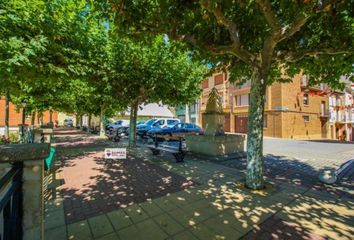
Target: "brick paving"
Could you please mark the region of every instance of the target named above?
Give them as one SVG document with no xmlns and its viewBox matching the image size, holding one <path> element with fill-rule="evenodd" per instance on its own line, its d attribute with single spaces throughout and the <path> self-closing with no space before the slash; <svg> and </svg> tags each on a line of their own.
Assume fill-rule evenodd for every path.
<svg viewBox="0 0 354 240">
<path fill-rule="evenodd" d="M 143 159 L 130 156 L 125 160 L 107 160 L 103 158 L 104 153 L 102 148 L 106 146 L 105 142 L 99 141 L 92 141 L 83 133 L 75 138 L 71 137 L 71 141 L 69 143 L 58 137 L 57 141 L 59 165 L 59 171 L 64 184 L 60 186 L 64 199 L 64 205 L 66 221 L 69 224 L 85 219 L 139 203 L 158 197 L 183 190 L 195 184 L 195 183 L 175 173 L 170 172 L 163 168 L 145 161 Z M 74 157 L 69 157 L 65 156 L 65 150 L 74 146 L 77 153 Z M 89 148 L 93 151 L 82 151 Z M 63 136 L 63 133 L 58 136 Z"/>
<path fill-rule="evenodd" d="M 200 183 L 183 190 L 110 211 L 69 224 L 65 222 L 64 197 L 59 196 L 53 201 L 47 201 L 46 206 L 45 233 L 46 239 L 68 239 L 73 240 L 80 239 L 105 240 L 103 239 L 140 240 L 181 239 L 185 240 L 236 239 L 351 239 L 354 234 L 354 200 L 343 195 L 337 195 L 338 186 L 331 186 L 334 192 L 322 191 L 323 185 L 317 190 L 312 183 L 304 184 L 295 180 L 297 172 L 284 175 L 285 170 L 281 168 L 273 169 L 268 174 L 268 187 L 261 191 L 251 191 L 243 187 L 244 170 L 186 156 L 185 163 L 177 164 L 171 159 L 171 154 L 163 154 L 157 157 L 152 155 L 148 148 L 140 147 L 132 151 L 127 155 L 134 158 L 137 162 L 161 168 L 169 174 L 176 174 L 187 180 Z M 102 169 L 110 169 L 115 167 L 104 168 L 105 164 L 98 152 L 102 150 L 93 144 L 91 148 L 82 149 L 90 161 L 80 159 L 80 154 L 73 148 L 59 147 L 58 151 L 65 159 L 60 166 L 70 170 L 76 167 L 83 169 L 91 169 L 95 174 L 89 173 L 81 170 L 72 175 L 74 179 L 81 179 L 80 175 L 91 175 L 89 185 L 82 186 L 82 182 L 71 181 L 72 187 L 84 192 L 85 187 L 91 190 L 90 185 L 97 183 L 97 173 L 102 174 L 102 185 L 106 181 L 108 186 L 111 180 L 103 174 Z M 58 177 L 65 179 L 63 171 L 58 172 Z M 123 141 L 114 146 L 126 147 Z M 125 172 L 117 178 L 123 178 L 127 173 Z M 80 139 L 89 143 L 92 139 Z M 294 179 L 288 179 L 289 175 L 294 175 Z M 88 135 L 84 138 L 96 138 Z M 115 184 L 109 187 L 114 190 Z"/>
</svg>

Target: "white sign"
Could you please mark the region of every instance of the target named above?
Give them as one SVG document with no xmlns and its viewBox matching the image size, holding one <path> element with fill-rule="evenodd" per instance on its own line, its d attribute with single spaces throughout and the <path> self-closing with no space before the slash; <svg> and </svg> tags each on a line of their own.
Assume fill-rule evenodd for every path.
<svg viewBox="0 0 354 240">
<path fill-rule="evenodd" d="M 126 148 L 106 148 L 105 151 L 105 159 L 126 159 L 127 157 L 127 152 Z"/>
</svg>

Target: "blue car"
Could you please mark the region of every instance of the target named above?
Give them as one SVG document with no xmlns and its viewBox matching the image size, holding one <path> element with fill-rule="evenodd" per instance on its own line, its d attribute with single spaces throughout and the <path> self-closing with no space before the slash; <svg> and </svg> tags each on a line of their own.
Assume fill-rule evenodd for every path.
<svg viewBox="0 0 354 240">
<path fill-rule="evenodd" d="M 139 135 L 141 137 L 145 137 L 148 130 L 149 131 L 152 127 L 152 126 L 156 121 L 158 119 L 153 119 L 155 118 L 151 119 L 142 124 L 137 125 L 137 135 Z"/>
<path fill-rule="evenodd" d="M 175 134 L 186 133 L 193 133 L 197 135 L 202 134 L 203 134 L 203 129 L 198 126 L 194 124 L 188 123 L 179 123 L 169 128 L 154 128 L 148 131 L 148 136 L 153 137 L 157 134 L 160 135 L 167 135 L 171 136 Z"/>
</svg>

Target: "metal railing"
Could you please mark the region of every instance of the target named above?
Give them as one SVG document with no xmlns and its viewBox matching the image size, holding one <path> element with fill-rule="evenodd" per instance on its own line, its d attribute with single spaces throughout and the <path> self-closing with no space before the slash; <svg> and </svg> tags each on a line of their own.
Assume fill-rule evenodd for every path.
<svg viewBox="0 0 354 240">
<path fill-rule="evenodd" d="M 0 197 L 1 195 L 0 204 L 0 222 L 2 225 L 2 230 L 0 233 L 0 240 L 18 240 L 22 239 L 22 216 L 23 212 L 22 205 L 22 182 L 23 162 L 17 162 L 12 164 L 12 168 L 0 179 Z"/>
</svg>

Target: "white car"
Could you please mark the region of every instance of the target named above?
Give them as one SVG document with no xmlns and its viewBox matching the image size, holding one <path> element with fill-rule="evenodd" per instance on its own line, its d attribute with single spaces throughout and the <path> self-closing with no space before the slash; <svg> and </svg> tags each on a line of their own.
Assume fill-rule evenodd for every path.
<svg viewBox="0 0 354 240">
<path fill-rule="evenodd" d="M 120 127 L 129 127 L 129 120 L 118 120 L 114 122 L 107 125 L 106 128 L 106 129 L 112 131 L 110 130 L 116 129 Z"/>
<path fill-rule="evenodd" d="M 137 127 L 137 134 L 141 137 L 145 137 L 148 131 L 152 129 L 153 128 L 166 128 L 171 127 L 180 122 L 180 119 L 174 118 L 159 118 L 157 119 L 151 119 L 145 122 L 145 123 L 138 126 Z"/>
</svg>

